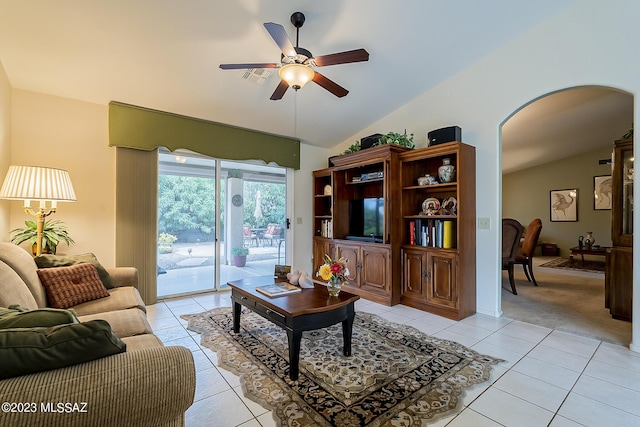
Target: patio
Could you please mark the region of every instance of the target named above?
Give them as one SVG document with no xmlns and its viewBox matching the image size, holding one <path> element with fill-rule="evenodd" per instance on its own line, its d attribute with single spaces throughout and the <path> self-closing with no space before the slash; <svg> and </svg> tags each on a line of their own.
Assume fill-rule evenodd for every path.
<svg viewBox="0 0 640 427">
<path fill-rule="evenodd" d="M 158 264 L 159 270 L 157 286 L 159 298 L 180 294 L 210 291 L 214 288 L 213 282 L 214 278 L 215 246 L 213 242 L 203 242 L 201 243 L 174 243 L 172 253 L 158 254 Z M 279 246 L 251 246 L 245 267 L 237 267 L 227 264 L 225 257 L 221 254 L 220 277 L 221 287 L 225 288 L 228 281 L 256 276 L 273 274 L 274 266 L 284 261 L 284 243 L 282 243 L 279 254 Z M 224 243 L 221 243 L 221 253 L 224 254 Z"/>
</svg>

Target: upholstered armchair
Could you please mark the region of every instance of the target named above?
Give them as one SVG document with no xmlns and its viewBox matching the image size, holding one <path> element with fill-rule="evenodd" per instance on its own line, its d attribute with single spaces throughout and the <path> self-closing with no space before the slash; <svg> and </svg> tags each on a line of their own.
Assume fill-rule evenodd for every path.
<svg viewBox="0 0 640 427">
<path fill-rule="evenodd" d="M 516 255 L 515 264 L 522 265 L 526 277 L 529 282 L 533 282 L 536 287 L 538 285 L 533 273 L 533 259 L 535 251 L 542 228 L 542 223 L 541 219 L 537 218 L 530 222 L 525 231 L 522 246 L 522 250 Z"/>
<path fill-rule="evenodd" d="M 502 221 L 502 270 L 508 271 L 509 280 L 513 294 L 517 295 L 514 276 L 514 267 L 521 237 L 524 231 L 524 227 L 517 220 L 509 218 L 504 218 Z"/>
</svg>

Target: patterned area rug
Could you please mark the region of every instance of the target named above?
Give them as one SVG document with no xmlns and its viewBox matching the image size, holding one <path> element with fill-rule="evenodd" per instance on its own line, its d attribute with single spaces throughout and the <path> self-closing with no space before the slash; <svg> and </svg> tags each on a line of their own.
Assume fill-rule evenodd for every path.
<svg viewBox="0 0 640 427">
<path fill-rule="evenodd" d="M 465 388 L 486 381 L 489 377 L 491 366 L 502 360 L 479 354 L 457 343 L 428 336 L 411 327 L 392 323 L 372 314 L 357 312 L 353 328 L 352 357 L 342 356 L 342 330 L 340 324 L 321 330 L 305 332 L 302 339 L 298 381 L 291 381 L 288 376 L 289 372 L 287 339 L 285 331 L 253 312 L 243 310 L 240 333 L 233 334 L 231 308 L 224 307 L 199 314 L 181 316 L 189 322 L 188 329 L 201 334 L 201 343 L 217 353 L 219 365 L 239 376 L 245 395 L 272 411 L 277 424 L 283 426 L 420 426 L 455 409 L 458 405 Z"/>
<path fill-rule="evenodd" d="M 586 260 L 583 262 L 578 255 L 573 260 L 566 258 L 557 258 L 540 265 L 540 267 L 556 268 L 560 269 L 604 273 L 605 269 L 605 261 L 596 261 Z"/>
</svg>

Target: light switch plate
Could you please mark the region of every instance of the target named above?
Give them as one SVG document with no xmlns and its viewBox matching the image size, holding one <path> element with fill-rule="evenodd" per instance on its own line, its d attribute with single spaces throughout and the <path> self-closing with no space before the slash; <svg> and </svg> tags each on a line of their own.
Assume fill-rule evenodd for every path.
<svg viewBox="0 0 640 427">
<path fill-rule="evenodd" d="M 478 229 L 490 229 L 490 218 L 485 218 L 478 218 Z"/>
</svg>

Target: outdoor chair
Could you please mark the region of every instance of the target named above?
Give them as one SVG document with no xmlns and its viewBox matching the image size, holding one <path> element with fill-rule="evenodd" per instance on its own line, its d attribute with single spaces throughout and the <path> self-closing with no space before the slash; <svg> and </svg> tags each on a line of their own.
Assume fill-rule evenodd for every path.
<svg viewBox="0 0 640 427">
<path fill-rule="evenodd" d="M 276 224 L 269 224 L 266 231 L 265 232 L 262 236 L 264 240 L 270 239 L 270 245 L 274 247 L 274 240 L 281 239 L 282 237 L 282 228 L 280 225 Z"/>
<path fill-rule="evenodd" d="M 521 251 L 516 255 L 515 264 L 522 265 L 526 277 L 529 282 L 533 282 L 536 287 L 538 285 L 533 273 L 533 260 L 534 254 L 542 228 L 542 219 L 536 218 L 526 227 L 524 234 L 524 238 Z"/>
<path fill-rule="evenodd" d="M 514 267 L 517 253 L 524 228 L 517 220 L 509 218 L 504 218 L 502 221 L 502 271 L 507 270 L 513 295 L 517 295 L 514 276 Z"/>
<path fill-rule="evenodd" d="M 258 246 L 258 237 L 256 233 L 252 232 L 249 226 L 245 225 L 244 227 L 243 225 L 243 237 L 244 245 L 247 246 L 251 246 L 251 243 L 255 241 L 255 245 Z"/>
</svg>

